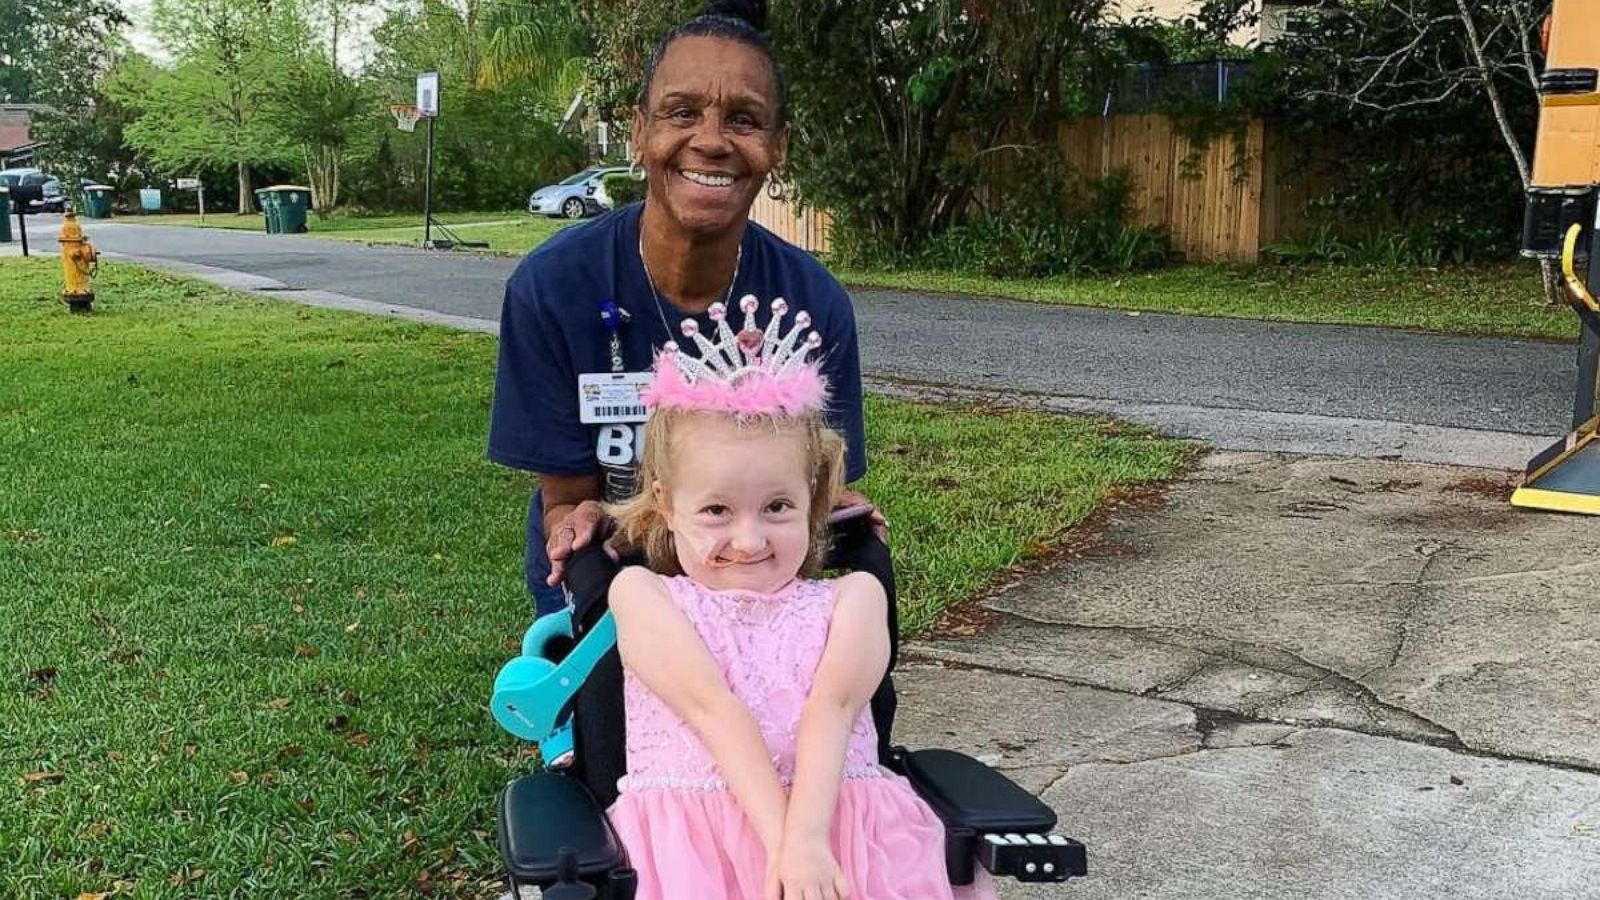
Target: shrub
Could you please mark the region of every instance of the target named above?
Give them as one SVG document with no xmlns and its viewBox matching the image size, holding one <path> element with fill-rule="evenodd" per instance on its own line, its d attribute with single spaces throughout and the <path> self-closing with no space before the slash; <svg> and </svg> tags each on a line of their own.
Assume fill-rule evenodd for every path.
<svg viewBox="0 0 1600 900">
<path fill-rule="evenodd" d="M 614 174 L 604 178 L 604 187 L 607 195 L 612 199 L 614 206 L 618 207 L 628 204 L 644 200 L 647 192 L 647 182 L 637 179 L 625 174 Z"/>
<path fill-rule="evenodd" d="M 899 252 L 884 242 L 834 226 L 834 255 L 847 265 L 885 269 L 912 268 L 974 272 L 996 277 L 1039 277 L 1069 273 L 1125 272 L 1159 267 L 1169 261 L 1173 254 L 1171 236 L 1163 229 L 1130 224 L 1130 180 L 1122 173 L 1099 179 L 1075 179 L 1062 169 L 1045 162 L 998 175 L 993 183 L 997 209 L 976 209 L 962 221 L 930 237 L 908 252 Z"/>
</svg>

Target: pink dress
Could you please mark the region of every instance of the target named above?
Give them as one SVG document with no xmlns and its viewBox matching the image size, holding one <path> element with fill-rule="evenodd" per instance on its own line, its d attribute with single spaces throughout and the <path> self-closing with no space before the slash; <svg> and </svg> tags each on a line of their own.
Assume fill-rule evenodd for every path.
<svg viewBox="0 0 1600 900">
<path fill-rule="evenodd" d="M 682 720 L 630 672 L 624 672 L 628 775 L 619 781 L 620 795 L 609 814 L 639 875 L 639 900 L 760 900 L 766 868 L 766 853 L 705 747 Z M 777 595 L 711 591 L 684 577 L 666 580 L 673 603 L 691 620 L 735 696 L 753 712 L 784 785 L 792 784 L 799 718 L 826 643 L 833 607 L 833 590 L 827 581 L 796 581 Z M 832 832 L 832 851 L 850 881 L 853 900 L 977 900 L 996 896 L 987 872 L 972 887 L 952 888 L 945 873 L 943 825 L 905 780 L 876 764 L 876 730 L 865 708 L 850 733 Z"/>
</svg>

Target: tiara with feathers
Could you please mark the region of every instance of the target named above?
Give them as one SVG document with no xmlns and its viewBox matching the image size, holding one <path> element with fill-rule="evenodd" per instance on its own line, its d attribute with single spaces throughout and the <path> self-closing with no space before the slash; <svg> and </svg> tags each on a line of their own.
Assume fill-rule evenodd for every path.
<svg viewBox="0 0 1600 900">
<path fill-rule="evenodd" d="M 728 323 L 728 310 L 722 302 L 711 305 L 706 314 L 716 325 L 716 342 L 702 333 L 696 320 L 686 318 L 679 327 L 684 337 L 693 341 L 699 352 L 698 357 L 683 351 L 675 341 L 666 343 L 657 358 L 653 380 L 641 395 L 648 409 L 670 408 L 719 412 L 739 416 L 803 417 L 823 410 L 828 392 L 818 363 L 807 359 L 822 344 L 821 335 L 811 329 L 811 316 L 804 310 L 795 313 L 791 330 L 780 333 L 789 306 L 781 297 L 771 302 L 771 316 L 765 330 L 756 327 L 755 314 L 761 304 L 754 295 L 745 295 L 738 304 L 744 315 L 743 326 L 736 334 Z"/>
</svg>

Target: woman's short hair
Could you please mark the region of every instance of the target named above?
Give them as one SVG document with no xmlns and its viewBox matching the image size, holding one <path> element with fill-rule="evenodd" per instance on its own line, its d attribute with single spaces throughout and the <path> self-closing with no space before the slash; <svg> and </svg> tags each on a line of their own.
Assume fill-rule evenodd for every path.
<svg viewBox="0 0 1600 900">
<path fill-rule="evenodd" d="M 651 569 L 665 575 L 683 575 L 672 536 L 663 513 L 665 495 L 670 493 L 675 431 L 681 423 L 699 417 L 731 418 L 727 414 L 670 408 L 654 411 L 645 425 L 643 452 L 635 497 L 607 508 L 617 525 L 616 540 L 628 552 L 643 552 Z M 823 567 L 829 547 L 829 529 L 827 518 L 843 485 L 845 442 L 818 414 L 804 417 L 752 416 L 732 420 L 741 428 L 773 429 L 780 432 L 799 433 L 805 442 L 805 455 L 810 468 L 809 549 L 799 574 L 811 577 Z M 737 461 L 702 459 L 694 461 L 706 465 L 736 465 Z M 651 488 L 658 482 L 664 487 L 660 493 Z"/>
<path fill-rule="evenodd" d="M 715 37 L 736 41 L 757 50 L 768 62 L 777 95 L 776 102 L 775 124 L 780 127 L 787 122 L 787 92 L 786 83 L 771 44 L 766 37 L 767 7 L 765 0 L 709 0 L 701 14 L 674 27 L 657 43 L 646 63 L 637 102 L 641 111 L 648 108 L 649 96 L 657 68 L 670 45 L 678 39 L 688 37 Z"/>
</svg>

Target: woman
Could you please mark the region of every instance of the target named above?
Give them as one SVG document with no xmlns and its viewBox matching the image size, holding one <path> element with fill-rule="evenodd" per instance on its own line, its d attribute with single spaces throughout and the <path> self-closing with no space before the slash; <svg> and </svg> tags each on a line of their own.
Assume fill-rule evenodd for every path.
<svg viewBox="0 0 1600 900">
<path fill-rule="evenodd" d="M 669 31 L 648 62 L 633 123 L 632 163 L 648 182 L 647 200 L 560 233 L 528 256 L 508 282 L 501 320 L 500 350 L 488 454 L 502 464 L 539 473 L 539 488 L 529 509 L 527 571 L 539 615 L 562 608 L 561 577 L 565 560 L 602 534 L 601 501 L 619 501 L 631 495 L 644 410 L 636 395 L 659 347 L 680 337 L 681 322 L 694 318 L 702 330 L 714 329 L 706 310 L 752 293 L 766 305 L 777 296 L 808 314 L 823 339 L 824 371 L 834 396 L 829 421 L 848 440 L 847 481 L 866 474 L 860 373 L 855 322 L 847 293 L 815 259 L 748 221 L 749 209 L 770 176 L 782 174 L 788 139 L 784 84 L 764 35 L 764 2 L 710 2 L 705 13 Z M 851 494 L 849 505 L 865 503 Z"/>
</svg>

